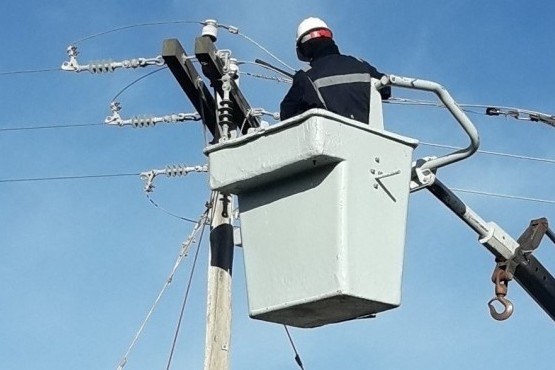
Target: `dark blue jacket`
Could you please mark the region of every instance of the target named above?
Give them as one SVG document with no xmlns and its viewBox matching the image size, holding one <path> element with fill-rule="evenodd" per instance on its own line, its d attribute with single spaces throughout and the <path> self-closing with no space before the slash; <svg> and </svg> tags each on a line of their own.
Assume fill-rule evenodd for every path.
<svg viewBox="0 0 555 370">
<path fill-rule="evenodd" d="M 292 86 L 280 104 L 280 119 L 284 120 L 313 108 L 323 108 L 343 116 L 363 122 L 368 123 L 370 91 L 370 84 L 369 77 L 380 79 L 384 74 L 368 63 L 354 57 L 340 54 L 337 45 L 333 44 L 315 52 L 310 63 L 310 69 L 297 71 L 294 76 Z M 380 90 L 383 99 L 388 99 L 392 93 L 389 86 Z"/>
</svg>

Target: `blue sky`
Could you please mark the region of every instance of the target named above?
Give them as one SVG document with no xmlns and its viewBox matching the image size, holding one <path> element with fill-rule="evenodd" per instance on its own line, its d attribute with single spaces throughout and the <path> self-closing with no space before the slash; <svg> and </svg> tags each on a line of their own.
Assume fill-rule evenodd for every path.
<svg viewBox="0 0 555 370">
<path fill-rule="evenodd" d="M 0 368 L 5 369 L 115 369 L 160 290 L 192 225 L 163 212 L 147 201 L 138 176 L 41 181 L 11 181 L 20 179 L 136 173 L 173 164 L 205 164 L 203 129 L 197 122 L 138 129 L 100 125 L 109 112 L 109 102 L 126 86 L 153 69 L 120 71 L 99 75 L 57 71 L 37 73 L 8 73 L 4 72 L 58 68 L 67 59 L 66 48 L 72 41 L 123 26 L 164 21 L 202 21 L 210 18 L 237 27 L 294 68 L 303 67 L 295 58 L 294 35 L 298 22 L 308 16 L 320 16 L 330 24 L 342 52 L 365 58 L 383 72 L 435 81 L 445 86 L 459 103 L 509 106 L 555 114 L 552 95 L 555 78 L 552 16 L 555 6 L 546 1 L 352 1 L 340 2 L 166 1 L 56 1 L 25 0 L 1 5 L 3 56 L 0 60 L 0 241 L 0 290 L 2 297 L 0 320 Z M 476 235 L 425 190 L 411 195 L 410 201 L 401 306 L 372 320 L 346 323 L 308 330 L 290 330 L 307 369 L 482 369 L 502 366 L 506 369 L 552 369 L 555 332 L 552 321 L 515 282 L 509 285 L 509 297 L 516 306 L 512 319 L 501 323 L 490 319 L 486 303 L 493 297 L 493 257 L 478 243 Z M 458 194 L 487 221 L 495 221 L 516 239 L 532 219 L 546 217 L 555 224 L 553 197 L 555 128 L 537 123 L 469 114 L 481 134 L 481 149 L 548 160 L 540 161 L 481 154 L 441 170 L 440 179 L 453 188 L 534 198 L 551 202 L 535 202 L 464 193 Z M 232 369 L 297 369 L 283 327 L 248 319 L 241 250 L 235 252 Z M 190 53 L 201 28 L 197 24 L 174 24 L 124 29 L 77 43 L 80 62 L 158 56 L 164 39 L 177 37 Z M 130 356 L 126 370 L 165 368 L 194 253 L 189 254 Z M 384 106 L 386 129 L 428 143 L 459 146 L 467 144 L 458 126 L 441 108 Z M 167 69 L 138 82 L 119 96 L 123 117 L 195 111 Z M 172 368 L 200 369 L 203 355 L 207 255 L 204 238 Z M 178 215 L 195 219 L 201 214 L 209 194 L 206 174 L 193 174 L 184 178 L 158 178 L 152 198 L 162 207 Z M 289 85 L 242 75 L 241 87 L 251 105 L 275 112 Z M 229 49 L 239 61 L 274 60 L 246 39 L 220 30 L 218 48 Z M 538 252 L 539 258 L 555 273 L 555 248 L 546 240 Z M 394 88 L 394 96 L 432 100 L 434 96 Z M 446 150 L 421 144 L 414 157 L 443 154 Z M 72 128 L 13 130 L 9 129 L 61 125 L 88 125 Z M 267 71 L 245 64 L 240 71 L 268 75 Z"/>
</svg>

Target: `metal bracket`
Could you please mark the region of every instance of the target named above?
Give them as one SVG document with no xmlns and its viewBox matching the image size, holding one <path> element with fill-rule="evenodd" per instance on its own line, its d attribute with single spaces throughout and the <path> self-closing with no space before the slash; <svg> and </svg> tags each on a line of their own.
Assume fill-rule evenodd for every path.
<svg viewBox="0 0 555 370">
<path fill-rule="evenodd" d="M 438 157 L 426 157 L 419 159 L 413 163 L 412 168 L 412 175 L 409 187 L 411 192 L 417 191 L 427 187 L 433 184 L 436 178 L 436 170 L 429 168 L 422 168 L 424 164 Z"/>
<path fill-rule="evenodd" d="M 531 221 L 528 227 L 519 238 L 518 240 L 520 247 L 520 252 L 523 254 L 524 258 L 538 248 L 541 241 L 544 235 L 548 236 L 554 244 L 555 242 L 555 236 L 552 230 L 549 229 L 548 222 L 546 218 L 539 218 Z"/>
<path fill-rule="evenodd" d="M 269 112 L 262 108 L 251 108 L 248 112 L 248 116 L 250 116 L 259 117 L 264 115 L 272 117 L 272 119 L 276 120 L 276 121 L 280 120 L 280 113 L 278 112 Z"/>
<path fill-rule="evenodd" d="M 555 243 L 555 237 L 550 229 L 546 218 L 532 220 L 528 227 L 515 243 L 516 247 L 512 257 L 505 260 L 499 259 L 493 274 L 492 279 L 496 286 L 495 291 L 496 297 L 489 301 L 488 304 L 492 317 L 497 320 L 504 320 L 510 317 L 513 311 L 513 306 L 511 302 L 505 298 L 507 291 L 508 282 L 514 278 L 523 286 L 534 299 L 551 317 L 555 319 L 555 280 L 535 259 L 531 254 L 538 248 L 544 234 Z M 494 301 L 500 302 L 504 307 L 504 311 L 498 313 L 493 306 Z"/>
<path fill-rule="evenodd" d="M 112 101 L 110 104 L 110 109 L 112 113 L 111 115 L 105 118 L 105 122 L 106 124 L 123 126 L 123 121 L 121 117 L 120 112 L 122 108 L 121 103 L 116 101 Z"/>
<path fill-rule="evenodd" d="M 488 234 L 478 240 L 482 244 L 498 257 L 505 261 L 510 261 L 517 256 L 517 251 L 519 247 L 519 243 L 512 238 L 507 232 L 494 222 L 488 222 L 486 225 L 488 230 Z"/>
</svg>

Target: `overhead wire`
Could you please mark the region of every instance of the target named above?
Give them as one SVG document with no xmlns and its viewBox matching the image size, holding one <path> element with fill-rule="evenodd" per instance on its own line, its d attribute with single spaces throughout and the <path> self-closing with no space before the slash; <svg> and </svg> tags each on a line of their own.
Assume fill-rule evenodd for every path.
<svg viewBox="0 0 555 370">
<path fill-rule="evenodd" d="M 193 236 L 198 230 L 199 224 L 202 223 L 200 238 L 195 255 L 180 312 L 167 364 L 166 370 L 170 369 L 184 313 L 192 282 L 206 224 L 208 208 L 198 221 L 176 215 L 162 208 L 147 194 L 148 200 L 155 206 L 171 216 L 190 222 L 196 222 Z M 182 245 L 182 250 L 171 273 L 155 301 L 153 306 L 147 315 L 118 368 L 122 370 L 127 361 L 128 356 L 135 345 L 163 294 L 171 282 L 175 273 L 185 254 Z M 101 178 L 135 176 L 139 173 L 121 173 L 116 174 L 46 177 L 38 178 L 0 179 L 0 183 L 66 180 Z M 170 24 L 184 24 L 188 23 L 203 24 L 202 22 L 186 21 L 168 21 L 166 22 L 154 22 L 137 24 L 119 27 L 79 39 L 73 42 L 78 43 L 118 31 L 140 27 Z M 517 196 L 456 188 L 451 188 L 454 192 L 459 192 L 518 200 L 555 204 L 555 201 L 535 198 Z M 91 124 L 42 126 L 13 128 L 0 128 L 0 131 L 16 131 L 81 127 L 105 125 L 103 123 Z M 480 150 L 479 153 L 555 164 L 555 160 Z M 61 71 L 59 67 L 49 69 L 42 69 L 0 72 L 0 76 Z M 238 34 L 256 45 L 280 63 L 291 70 L 295 70 L 254 40 L 246 35 L 239 32 Z M 165 66 L 142 76 L 123 88 L 112 100 L 116 99 L 125 91 L 143 79 L 167 68 Z M 295 360 L 301 370 L 304 370 L 304 366 L 288 329 L 286 325 L 283 325 L 295 354 Z M 252 77 L 289 83 L 290 80 L 273 77 L 258 75 L 242 72 L 244 74 Z M 456 147 L 431 143 L 420 143 L 424 145 L 456 149 Z M 465 108 L 486 108 L 489 106 L 459 104 Z M 421 102 L 416 104 L 442 107 L 441 105 Z M 486 114 L 466 109 L 465 111 L 475 114 Z M 409 104 L 407 99 L 403 102 L 399 104 Z M 187 250 L 191 247 L 189 243 Z M 512 118 L 521 119 L 517 117 Z"/>
<path fill-rule="evenodd" d="M 393 98 L 384 101 L 384 103 L 401 105 L 412 105 L 427 106 L 439 108 L 446 108 L 441 102 L 391 97 Z M 91 123 L 89 124 L 66 124 L 31 127 L 26 127 L 0 128 L 0 132 L 9 131 L 19 131 L 43 129 L 69 128 L 105 125 L 101 123 Z M 112 100 L 113 101 L 119 97 L 123 92 L 141 80 L 168 67 L 164 66 L 156 70 L 148 73 L 147 73 L 123 88 Z M 277 82 L 290 83 L 290 80 L 286 78 L 282 79 L 277 77 L 259 75 L 247 72 L 240 72 L 240 74 L 244 74 L 253 77 L 269 80 L 273 80 Z M 490 108 L 493 106 L 473 104 L 458 104 L 461 108 L 468 107 L 473 107 Z M 262 64 L 254 62 L 242 61 L 241 64 L 251 64 L 272 70 L 272 69 Z M 462 109 L 466 112 L 480 115 L 493 116 L 483 112 L 473 111 L 468 109 Z M 518 108 L 506 108 L 502 107 L 500 108 L 519 110 Z M 530 112 L 524 110 L 519 111 Z"/>
<path fill-rule="evenodd" d="M 52 68 L 36 69 L 24 70 L 8 71 L 0 72 L 0 76 L 16 75 L 21 74 L 27 74 L 42 73 L 47 72 L 62 71 L 62 69 L 58 67 L 59 68 Z"/>
<path fill-rule="evenodd" d="M 155 26 L 177 24 L 196 24 L 203 25 L 203 22 L 198 21 L 184 20 L 177 20 L 175 21 L 165 21 L 149 22 L 139 23 L 117 27 L 104 31 L 89 35 L 73 41 L 71 44 L 73 45 L 115 32 L 136 28 L 146 27 L 151 26 Z M 58 71 L 63 71 L 63 69 L 59 67 L 55 68 L 47 68 L 37 69 L 21 70 L 0 72 L 0 76 L 4 76 L 22 74 L 40 73 Z"/>
<path fill-rule="evenodd" d="M 140 81 L 156 73 L 160 72 L 160 71 L 168 68 L 167 66 L 163 66 L 140 77 L 133 81 L 127 85 L 113 97 L 112 102 L 113 102 L 124 92 L 129 88 L 131 87 Z"/>
<path fill-rule="evenodd" d="M 84 179 L 110 178 L 123 177 L 140 176 L 140 173 L 119 173 L 115 174 L 82 175 L 72 176 L 61 176 L 47 177 L 0 179 L 0 183 L 36 182 L 51 181 L 77 180 Z M 555 200 L 518 196 L 507 194 L 503 194 L 487 192 L 483 192 L 475 190 L 467 189 L 452 188 L 453 191 L 463 192 L 487 196 L 503 198 L 516 200 L 520 200 L 550 204 L 555 204 Z M 151 198 L 147 195 L 148 200 L 156 207 L 171 216 L 189 222 L 194 222 L 194 220 L 171 213 L 160 206 Z M 543 160 L 539 158 L 535 160 L 548 161 L 553 164 L 553 160 Z M 529 160 L 533 158 L 525 158 Z"/>
<path fill-rule="evenodd" d="M 152 22 L 140 23 L 117 27 L 81 38 L 72 42 L 75 44 L 118 31 L 142 27 L 173 24 L 199 24 L 203 26 L 204 22 L 192 21 L 162 21 L 158 22 Z M 67 176 L 34 178 L 6 179 L 0 179 L 0 183 L 66 180 L 96 178 L 118 177 L 125 176 L 135 176 L 138 174 L 106 174 L 102 175 Z M 252 38 L 233 27 L 222 25 L 218 25 L 218 27 L 226 28 L 230 32 L 238 34 L 261 49 L 281 64 L 293 71 L 294 69 Z M 0 132 L 66 128 L 71 128 L 104 125 L 100 123 L 96 124 L 90 124 L 41 126 L 33 127 L 5 128 L 0 128 Z M 430 101 L 399 98 L 394 97 L 385 103 L 400 104 L 421 105 L 445 108 L 443 104 Z M 550 159 L 523 156 L 505 153 L 494 152 L 479 150 L 480 153 L 519 159 L 538 161 L 553 164 L 555 161 Z M 553 203 L 549 200 L 498 194 L 461 189 L 457 191 L 514 199 L 518 199 L 538 202 Z M 47 72 L 62 70 L 59 68 L 47 68 L 41 69 L 16 71 L 0 72 L 0 76 L 4 75 Z M 164 66 L 154 71 L 147 73 L 123 88 L 112 100 L 113 101 L 129 88 L 141 80 L 168 67 Z M 492 106 L 477 104 L 458 104 L 462 108 L 484 108 L 488 109 Z M 244 73 L 253 77 L 275 80 L 279 82 L 287 82 L 289 81 L 266 76 Z M 514 108 L 499 107 L 501 108 L 516 112 L 522 112 L 526 114 L 538 113 Z M 421 143 L 425 145 L 449 148 L 457 148 L 445 145 L 430 143 Z M 164 211 L 175 217 L 191 222 L 192 220 Z M 476 114 L 488 115 L 489 114 L 466 109 L 465 111 Z M 149 197 L 149 201 L 159 208 L 164 210 L 158 205 Z M 524 119 L 517 116 L 511 115 L 514 119 Z M 264 67 L 261 63 L 253 63 Z M 535 121 L 531 117 L 526 120 Z M 231 31 L 236 29 L 236 33 Z"/>
<path fill-rule="evenodd" d="M 115 27 L 111 29 L 92 34 L 72 41 L 71 44 L 73 45 L 109 34 L 124 30 L 151 26 L 155 26 L 177 24 L 193 24 L 204 25 L 206 22 L 187 20 L 178 20 L 174 21 L 163 21 L 139 23 Z M 237 31 L 236 34 L 244 38 L 262 50 L 278 62 L 292 71 L 296 70 L 252 38 L 241 32 Z M 56 68 L 50 68 L 27 70 L 0 72 L 0 76 L 7 75 L 33 73 L 58 71 L 62 71 L 62 69 L 58 67 Z M 224 28 L 230 31 L 237 28 L 231 26 L 218 24 L 218 27 Z"/>
<path fill-rule="evenodd" d="M 555 164 L 555 160 L 553 159 L 535 157 L 519 155 L 512 154 L 492 151 L 482 150 L 477 150 L 476 153 L 497 156 L 525 160 L 542 162 L 551 164 Z M 455 146 L 425 142 L 420 142 L 421 145 L 427 146 L 438 147 L 442 148 L 459 150 L 464 148 Z"/>
<path fill-rule="evenodd" d="M 176 20 L 178 21 L 164 21 L 150 22 L 140 23 L 122 26 L 117 27 L 104 31 L 87 36 L 73 41 L 73 44 L 75 44 L 112 33 L 119 31 L 136 28 L 151 26 L 165 25 L 174 24 L 198 24 L 202 25 L 204 23 L 198 21 L 180 20 L 182 21 Z"/>
<path fill-rule="evenodd" d="M 164 293 L 172 282 L 176 272 L 187 254 L 191 244 L 195 242 L 195 237 L 198 232 L 204 230 L 208 217 L 209 208 L 207 207 L 199 219 L 194 226 L 192 231 L 182 245 L 173 267 L 170 273 L 166 279 L 163 286 L 134 337 L 126 352 L 118 364 L 117 370 L 121 370 L 126 366 L 130 354 L 138 341 L 151 317 L 158 305 Z"/>
<path fill-rule="evenodd" d="M 258 47 L 278 62 L 284 66 L 292 71 L 297 71 L 292 67 L 290 66 L 272 53 L 267 49 L 259 43 L 245 34 L 241 33 L 242 32 L 237 31 L 237 34 L 241 36 Z M 225 28 L 229 26 L 223 26 Z"/>
<path fill-rule="evenodd" d="M 467 189 L 463 189 L 450 187 L 451 191 L 479 195 L 494 197 L 509 199 L 515 200 L 519 200 L 533 202 L 549 204 L 555 204 L 555 200 L 551 200 L 545 199 L 535 198 L 519 196 L 489 192 L 480 191 Z"/>
<path fill-rule="evenodd" d="M 0 183 L 30 182 L 43 181 L 71 180 L 95 178 L 124 177 L 127 176 L 139 176 L 139 173 L 117 173 L 113 174 L 103 174 L 81 175 L 55 176 L 47 177 L 25 178 L 0 179 Z M 528 156 L 499 152 L 483 150 L 478 150 L 477 153 L 481 154 L 497 156 L 509 158 L 540 162 L 550 164 L 555 164 L 555 159 Z M 447 145 L 428 142 L 421 142 L 420 145 L 451 149 L 461 149 L 461 147 Z M 59 126 L 45 126 L 41 127 L 37 127 L 37 129 L 55 128 L 59 128 Z M 159 207 L 150 197 L 149 199 L 155 206 Z M 81 127 L 76 125 L 67 125 L 67 127 Z M 31 126 L 26 128 L 20 128 L 26 130 L 33 129 Z M 205 145 L 209 144 L 205 136 Z M 184 219 L 180 216 L 174 215 L 173 216 Z M 90 124 L 93 125 L 106 125 L 104 124 Z M 186 221 L 190 221 L 189 219 L 185 219 Z"/>
<path fill-rule="evenodd" d="M 465 107 L 486 108 L 486 113 L 478 112 L 466 109 L 465 111 L 476 114 L 485 114 L 491 116 L 505 115 L 520 120 L 525 120 L 546 123 L 555 127 L 555 116 L 542 113 L 515 108 L 505 107 L 495 107 L 490 105 L 476 104 L 458 104 L 461 108 Z M 118 31 L 141 27 L 174 24 L 194 24 L 205 25 L 206 22 L 186 20 L 178 20 L 174 21 L 165 21 L 147 22 L 121 26 L 117 27 L 78 39 L 73 42 L 74 44 L 88 40 Z M 247 35 L 239 31 L 237 27 L 228 25 L 218 24 L 217 27 L 226 29 L 231 33 L 239 35 L 255 45 L 281 64 L 294 72 L 294 68 L 290 66 L 262 45 Z M 425 105 L 446 108 L 442 103 L 393 97 L 383 102 L 394 104 L 402 104 Z M 0 76 L 13 74 L 34 73 L 62 70 L 60 68 L 43 69 L 0 72 Z M 275 80 L 279 82 L 286 82 L 288 81 L 270 77 L 251 74 L 250 75 L 254 77 Z M 125 87 L 122 92 L 139 80 L 156 72 L 153 72 L 144 76 L 128 86 Z M 265 62 L 257 60 L 259 65 L 264 66 Z M 518 114 L 523 114 L 527 116 L 523 118 Z M 280 73 L 286 73 L 284 70 Z"/>
<path fill-rule="evenodd" d="M 123 177 L 139 176 L 139 173 L 119 173 L 115 174 L 82 175 L 70 176 L 39 177 L 35 178 L 22 178 L 0 179 L 0 183 L 36 182 L 49 181 L 57 181 L 72 180 L 106 178 Z M 508 199 L 529 201 L 550 204 L 555 204 L 555 200 L 527 197 L 479 191 L 467 189 L 451 188 L 454 191 L 463 192 L 487 196 L 504 198 Z M 189 222 L 195 222 L 194 220 L 174 214 L 166 210 L 157 204 L 152 198 L 147 195 L 148 200 L 156 207 L 173 217 Z M 544 160 L 538 158 L 534 160 L 549 161 L 548 163 L 553 163 L 553 160 Z M 529 160 L 533 158 L 525 158 Z"/>
<path fill-rule="evenodd" d="M 113 174 L 105 174 L 83 175 L 78 175 L 58 176 L 46 177 L 24 178 L 0 179 L 0 183 L 7 183 L 30 182 L 55 181 L 75 180 L 86 179 L 108 178 L 123 177 L 139 176 L 141 173 L 117 173 Z"/>
<path fill-rule="evenodd" d="M 8 127 L 0 128 L 0 132 L 17 131 L 41 130 L 46 129 L 74 128 L 78 128 L 96 126 L 105 126 L 105 123 L 86 123 L 82 124 L 61 124 L 55 125 L 35 126 L 13 127 Z"/>
<path fill-rule="evenodd" d="M 175 218 L 189 222 L 193 223 L 197 222 L 194 220 L 186 217 L 180 216 L 169 211 L 162 207 L 152 199 L 149 193 L 145 193 L 147 198 L 152 205 L 159 209 L 163 212 Z"/>
<path fill-rule="evenodd" d="M 555 116 L 539 112 L 527 110 L 523 109 L 491 105 L 475 104 L 457 104 L 464 112 L 489 116 L 505 116 L 520 120 L 545 123 L 555 128 Z M 392 97 L 387 100 L 384 100 L 384 103 L 403 105 L 428 106 L 440 108 L 446 108 L 445 105 L 440 102 Z M 478 112 L 467 108 L 482 108 L 486 110 L 483 112 Z"/>
<path fill-rule="evenodd" d="M 194 257 L 185 293 L 180 312 L 174 335 L 170 352 L 167 363 L 166 370 L 169 370 L 171 365 L 181 326 L 185 308 L 189 295 L 192 284 L 193 277 L 195 272 L 199 254 L 202 244 L 203 237 L 206 226 L 206 221 L 202 228 L 201 232 L 197 246 L 196 252 Z"/>
</svg>

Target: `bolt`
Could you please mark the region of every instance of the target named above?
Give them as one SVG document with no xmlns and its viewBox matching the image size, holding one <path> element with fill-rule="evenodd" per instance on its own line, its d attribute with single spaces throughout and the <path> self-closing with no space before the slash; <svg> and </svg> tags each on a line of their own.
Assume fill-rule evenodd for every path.
<svg viewBox="0 0 555 370">
<path fill-rule="evenodd" d="M 373 185 L 374 189 L 378 189 L 379 185 L 377 183 Z"/>
<path fill-rule="evenodd" d="M 375 161 L 376 163 L 380 163 L 380 158 L 379 157 L 375 157 Z"/>
</svg>

